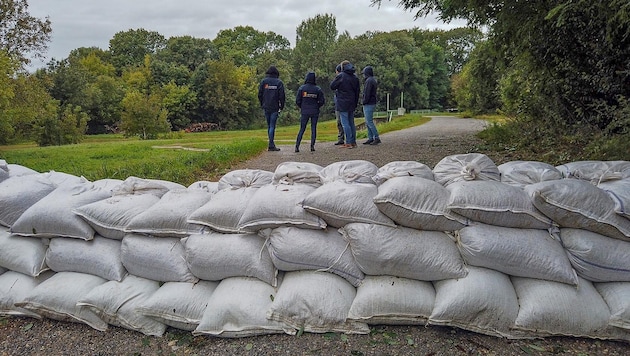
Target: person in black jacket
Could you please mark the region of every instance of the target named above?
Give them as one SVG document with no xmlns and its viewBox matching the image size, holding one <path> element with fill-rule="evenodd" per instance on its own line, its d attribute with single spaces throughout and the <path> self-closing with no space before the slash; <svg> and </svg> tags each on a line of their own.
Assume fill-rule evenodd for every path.
<svg viewBox="0 0 630 356">
<path fill-rule="evenodd" d="M 311 133 L 310 150 L 315 151 L 315 145 L 318 120 L 320 109 L 325 103 L 325 97 L 321 88 L 316 85 L 316 77 L 314 72 L 307 72 L 305 79 L 305 83 L 299 87 L 296 96 L 296 104 L 300 109 L 301 113 L 300 122 L 300 128 L 296 140 L 295 152 L 299 152 L 299 147 L 309 119 L 311 122 Z"/>
<path fill-rule="evenodd" d="M 374 76 L 373 71 L 373 67 L 367 66 L 363 69 L 362 73 L 365 79 L 362 100 L 365 121 L 368 132 L 368 140 L 362 144 L 377 145 L 381 142 L 375 123 L 374 125 L 373 116 L 377 102 L 377 81 Z"/>
<path fill-rule="evenodd" d="M 358 78 L 355 74 L 355 68 L 353 64 L 346 60 L 341 63 L 341 71 L 333 80 L 330 85 L 331 90 L 336 91 L 337 107 L 339 111 L 346 139 L 346 143 L 339 147 L 346 148 L 356 148 L 356 127 L 354 123 L 354 112 L 359 103 L 360 82 Z"/>
<path fill-rule="evenodd" d="M 268 151 L 280 151 L 280 149 L 276 147 L 274 141 L 276 124 L 280 111 L 285 107 L 285 91 L 283 82 L 279 78 L 279 70 L 274 66 L 270 66 L 266 72 L 266 76 L 260 83 L 258 90 L 258 98 L 266 119 L 268 128 L 268 138 L 269 142 L 268 147 Z"/>
</svg>

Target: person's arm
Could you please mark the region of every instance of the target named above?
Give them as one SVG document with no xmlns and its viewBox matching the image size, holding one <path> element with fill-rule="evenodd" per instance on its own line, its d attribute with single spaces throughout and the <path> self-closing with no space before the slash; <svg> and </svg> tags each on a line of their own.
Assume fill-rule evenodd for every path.
<svg viewBox="0 0 630 356">
<path fill-rule="evenodd" d="M 280 81 L 278 86 L 279 102 L 279 110 L 283 110 L 285 106 L 285 93 L 284 86 L 282 81 Z"/>
<path fill-rule="evenodd" d="M 302 99 L 302 87 L 300 87 L 297 92 L 295 100 L 297 106 L 301 109 Z"/>
<path fill-rule="evenodd" d="M 263 90 L 264 92 L 263 86 L 263 82 L 261 81 L 258 88 L 258 99 L 261 107 L 263 104 Z"/>
<path fill-rule="evenodd" d="M 339 73 L 333 80 L 330 85 L 330 88 L 333 90 L 337 90 L 339 87 L 343 79 L 343 77 L 342 73 Z"/>
<path fill-rule="evenodd" d="M 318 106 L 321 107 L 325 104 L 325 96 L 321 88 L 319 88 L 318 93 L 318 99 L 317 97 Z"/>
</svg>

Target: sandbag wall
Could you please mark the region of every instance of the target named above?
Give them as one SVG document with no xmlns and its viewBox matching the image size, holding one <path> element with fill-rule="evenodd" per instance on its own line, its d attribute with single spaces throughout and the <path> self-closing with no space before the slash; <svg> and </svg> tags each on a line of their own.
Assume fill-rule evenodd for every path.
<svg viewBox="0 0 630 356">
<path fill-rule="evenodd" d="M 160 337 L 169 326 L 201 335 L 240 337 L 275 333 L 318 332 L 369 333 L 369 325 L 447 325 L 498 337 L 527 338 L 560 335 L 630 341 L 630 161 L 581 161 L 555 167 L 541 162 L 515 161 L 496 166 L 486 155 L 472 153 L 445 157 L 432 169 L 420 162 L 398 161 L 379 167 L 362 160 L 338 162 L 325 167 L 309 163 L 285 162 L 274 171 L 234 170 L 215 182 L 199 181 L 187 187 L 171 182 L 133 177 L 123 180 L 106 179 L 92 182 L 60 172 L 39 173 L 22 166 L 0 162 L 0 314 L 80 322 L 102 331 L 113 325 Z"/>
</svg>

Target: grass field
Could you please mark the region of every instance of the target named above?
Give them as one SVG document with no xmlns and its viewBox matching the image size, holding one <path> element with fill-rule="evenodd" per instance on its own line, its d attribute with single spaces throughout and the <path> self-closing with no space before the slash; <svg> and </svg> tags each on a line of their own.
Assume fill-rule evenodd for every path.
<svg viewBox="0 0 630 356">
<path fill-rule="evenodd" d="M 243 131 L 221 131 L 201 133 L 172 133 L 166 138 L 155 140 L 140 140 L 136 138 L 125 138 L 121 135 L 87 135 L 82 143 L 74 145 L 39 147 L 33 143 L 8 146 L 0 146 L 0 158 L 11 164 L 18 164 L 40 172 L 55 171 L 81 176 L 91 181 L 105 178 L 124 179 L 133 176 L 150 179 L 161 179 L 182 184 L 186 186 L 200 180 L 215 180 L 226 172 L 235 164 L 246 160 L 259 154 L 267 149 L 267 129 Z M 411 114 L 393 118 L 391 122 L 379 124 L 379 132 L 384 133 L 422 124 L 430 120 L 418 114 Z M 337 139 L 336 121 L 323 121 L 318 124 L 318 142 L 331 142 Z M 275 139 L 277 144 L 293 144 L 300 127 L 298 125 L 277 127 Z M 364 130 L 357 132 L 357 138 L 365 138 L 368 133 Z M 310 135 L 310 126 L 304 136 L 308 142 Z M 360 124 L 364 119 L 356 119 L 356 125 Z"/>
</svg>

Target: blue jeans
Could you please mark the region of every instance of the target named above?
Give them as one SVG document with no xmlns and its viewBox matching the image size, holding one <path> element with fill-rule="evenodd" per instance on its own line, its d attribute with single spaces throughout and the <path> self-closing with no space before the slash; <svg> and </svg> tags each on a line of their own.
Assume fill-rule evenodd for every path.
<svg viewBox="0 0 630 356">
<path fill-rule="evenodd" d="M 363 109 L 364 113 L 366 126 L 368 131 L 368 140 L 373 140 L 380 137 L 379 136 L 375 123 L 374 125 L 373 116 L 376 105 L 363 105 Z"/>
<path fill-rule="evenodd" d="M 354 120 L 354 111 L 340 111 L 340 115 L 341 121 L 346 139 L 346 144 L 356 144 L 356 128 Z"/>
<path fill-rule="evenodd" d="M 269 143 L 268 147 L 271 148 L 275 148 L 275 144 L 274 142 L 276 123 L 279 115 L 279 111 L 269 111 L 265 110 L 264 113 L 266 120 L 268 128 L 268 137 Z"/>
<path fill-rule="evenodd" d="M 311 120 L 311 142 L 310 140 L 311 147 L 314 147 L 316 139 L 317 130 L 318 116 L 317 114 L 310 114 L 312 115 L 305 114 L 301 114 L 300 123 L 300 129 L 297 136 L 296 143 L 296 147 L 299 147 L 309 119 Z"/>
</svg>

